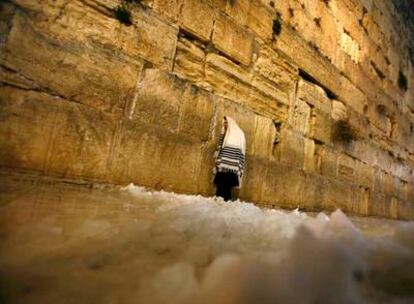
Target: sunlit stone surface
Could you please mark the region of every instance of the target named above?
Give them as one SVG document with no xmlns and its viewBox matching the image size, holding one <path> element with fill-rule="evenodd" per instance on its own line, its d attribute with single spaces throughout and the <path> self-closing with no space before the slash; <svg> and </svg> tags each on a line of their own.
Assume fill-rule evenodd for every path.
<svg viewBox="0 0 414 304">
<path fill-rule="evenodd" d="M 258 303 L 412 303 L 414 299 L 414 223 L 372 218 L 348 217 L 338 210 L 331 214 L 309 214 L 293 211 L 263 209 L 246 202 L 224 202 L 220 199 L 160 192 L 153 192 L 132 185 L 116 189 L 111 188 L 93 189 L 78 185 L 34 182 L 16 183 L 11 180 L 2 182 L 0 224 L 1 303 Z"/>
<path fill-rule="evenodd" d="M 220 134 L 222 117 L 227 114 L 236 120 L 246 135 L 246 172 L 240 194 L 243 200 L 264 205 L 332 212 L 339 208 L 347 212 L 398 219 L 414 219 L 414 34 L 413 0 L 127 0 L 11 0 L 0 2 L 0 172 L 10 171 L 76 181 L 100 182 L 121 185 L 133 184 L 180 193 L 213 195 L 212 177 L 213 155 Z M 132 19 L 127 24 L 114 13 L 121 3 Z M 337 135 L 338 123 L 345 127 L 345 134 L 353 134 L 345 142 Z"/>
</svg>

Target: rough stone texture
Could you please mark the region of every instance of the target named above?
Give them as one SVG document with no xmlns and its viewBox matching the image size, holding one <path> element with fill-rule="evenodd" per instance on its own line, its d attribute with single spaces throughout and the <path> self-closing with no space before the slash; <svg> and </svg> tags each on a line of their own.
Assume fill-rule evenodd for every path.
<svg viewBox="0 0 414 304">
<path fill-rule="evenodd" d="M 219 0 L 152 0 L 126 4 L 133 18 L 130 27 L 116 20 L 113 9 L 120 3 L 116 0 L 30 1 L 13 0 L 0 3 L 0 169 L 75 180 L 98 181 L 119 184 L 134 183 L 158 189 L 211 195 L 215 192 L 212 183 L 213 154 L 217 144 L 224 115 L 233 116 L 245 132 L 247 143 L 247 163 L 240 194 L 241 198 L 269 206 L 298 207 L 314 211 L 340 208 L 347 212 L 405 219 L 414 218 L 414 83 L 412 25 L 407 0 L 381 1 L 344 0 L 317 1 Z M 351 141 L 338 142 L 333 135 L 339 121 L 346 121 L 352 131 Z M 273 32 L 273 20 L 279 15 L 282 30 L 278 36 Z M 401 71 L 407 80 L 407 91 L 398 86 L 398 76 Z M 400 15 L 395 7 L 403 7 L 405 11 Z"/>
<path fill-rule="evenodd" d="M 220 15 L 217 19 L 215 25 L 212 41 L 217 49 L 223 52 L 237 61 L 243 64 L 250 65 L 253 48 L 253 35 L 246 30 L 242 27 L 237 24 L 232 20 L 224 15 Z"/>
</svg>

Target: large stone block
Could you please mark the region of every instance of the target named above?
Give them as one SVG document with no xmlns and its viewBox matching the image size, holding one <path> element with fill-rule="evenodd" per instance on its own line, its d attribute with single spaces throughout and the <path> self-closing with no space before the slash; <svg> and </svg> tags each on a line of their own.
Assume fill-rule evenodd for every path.
<svg viewBox="0 0 414 304">
<path fill-rule="evenodd" d="M 300 207 L 304 208 L 310 211 L 319 211 L 323 209 L 322 203 L 323 201 L 323 195 L 326 190 L 326 178 L 318 174 L 311 172 L 305 172 L 305 182 L 302 189 L 301 188 L 303 198 Z"/>
<path fill-rule="evenodd" d="M 248 2 L 250 2 L 249 13 L 247 22 L 247 26 L 251 29 L 262 39 L 266 41 L 272 38 L 273 32 L 272 27 L 273 25 L 274 13 L 270 10 L 264 5 L 262 4 L 261 0 L 252 0 Z"/>
<path fill-rule="evenodd" d="M 298 71 L 297 67 L 292 64 L 287 58 L 267 45 L 261 45 L 258 57 L 254 64 L 254 72 L 268 79 L 283 90 L 288 91 L 295 87 L 296 82 L 298 78 Z"/>
<path fill-rule="evenodd" d="M 18 77 L 35 88 L 40 88 L 55 95 L 61 96 L 66 99 L 75 101 L 108 112 L 121 112 L 126 101 L 132 98 L 138 75 L 142 65 L 139 60 L 125 60 L 121 57 L 114 57 L 108 58 L 102 49 L 88 49 L 81 41 L 69 42 L 66 37 L 61 39 L 50 34 L 37 26 L 22 13 L 18 13 L 13 20 L 13 24 L 4 51 L 1 56 L 1 64 L 11 71 L 15 72 Z"/>
<path fill-rule="evenodd" d="M 357 198 L 355 194 L 356 187 L 344 181 L 341 181 L 334 178 L 325 178 L 325 184 L 326 188 L 322 196 L 322 204 L 323 208 L 329 210 L 333 210 L 340 209 L 345 212 L 351 211 L 351 208 L 354 202 Z"/>
<path fill-rule="evenodd" d="M 114 152 L 113 161 L 111 167 L 111 178 L 113 182 L 123 184 L 131 182 L 157 189 L 163 189 L 171 191 L 196 193 L 198 190 L 198 183 L 193 181 L 198 180 L 202 159 L 201 148 L 201 144 L 187 139 L 183 136 L 168 131 L 155 125 L 145 123 L 138 121 L 125 121 L 117 132 L 117 144 L 114 148 Z"/>
<path fill-rule="evenodd" d="M 266 96 L 269 98 L 273 99 L 278 103 L 283 103 L 285 107 L 289 105 L 290 94 L 294 92 L 293 87 L 290 89 L 281 89 L 273 83 L 269 81 L 265 78 L 260 76 L 254 76 L 251 82 L 251 86 L 253 87 L 250 98 L 257 99 L 260 103 L 260 99 Z"/>
<path fill-rule="evenodd" d="M 98 180 L 105 180 L 107 164 L 115 125 L 114 118 L 89 107 L 71 102 L 48 94 L 33 91 L 19 90 L 15 88 L 3 87 L 0 95 L 3 109 L 1 140 L 3 146 L 1 156 L 1 165 L 14 168 L 39 171 L 46 174 L 62 177 Z"/>
<path fill-rule="evenodd" d="M 305 102 L 300 99 L 297 99 L 294 104 L 293 107 L 290 112 L 290 116 L 291 116 L 289 120 L 291 125 L 293 129 L 305 135 L 308 135 L 310 130 L 311 111 L 311 107 Z"/>
<path fill-rule="evenodd" d="M 230 19 L 224 15 L 219 15 L 215 23 L 214 31 L 212 40 L 216 48 L 226 54 L 232 58 L 236 61 L 248 66 L 251 62 L 252 53 L 253 49 L 253 35 Z"/>
<path fill-rule="evenodd" d="M 254 135 L 252 139 L 253 143 L 252 153 L 253 155 L 267 159 L 271 158 L 276 133 L 276 129 L 273 121 L 265 116 L 255 115 L 255 126 Z"/>
<path fill-rule="evenodd" d="M 81 179 L 102 180 L 106 180 L 107 176 L 107 165 L 110 154 L 116 122 L 115 118 L 102 113 L 94 109 L 78 104 L 65 101 L 61 101 L 59 107 L 59 112 L 57 118 L 57 126 L 53 133 L 53 137 L 50 149 L 50 155 L 47 164 L 47 174 L 63 177 L 67 177 Z"/>
<path fill-rule="evenodd" d="M 182 5 L 178 19 L 179 24 L 182 28 L 203 40 L 206 41 L 210 40 L 211 35 L 216 14 L 213 7 L 207 4 L 206 1 L 194 0 L 183 0 Z"/>
<path fill-rule="evenodd" d="M 258 157 L 251 156 L 246 163 L 246 167 L 245 174 L 243 180 L 244 184 L 240 191 L 240 197 L 242 200 L 249 201 L 261 202 L 263 199 L 263 195 L 262 195 L 264 188 L 266 173 L 268 169 L 268 164 L 266 159 Z"/>
<path fill-rule="evenodd" d="M 332 103 L 327 96 L 325 91 L 320 87 L 307 81 L 300 79 L 298 85 L 297 98 L 302 100 L 314 107 L 326 113 L 330 114 L 332 109 Z"/>
<path fill-rule="evenodd" d="M 362 162 L 357 162 L 357 175 L 358 177 L 356 182 L 360 185 L 368 188 L 372 189 L 374 180 L 375 178 L 375 169 L 369 165 L 366 164 Z"/>
<path fill-rule="evenodd" d="M 326 114 L 320 110 L 313 108 L 311 112 L 310 125 L 310 136 L 311 138 L 324 143 L 331 143 L 332 127 L 332 121 L 330 117 Z"/>
<path fill-rule="evenodd" d="M 346 155 L 342 154 L 338 156 L 338 168 L 337 166 L 338 172 L 338 178 L 343 179 L 351 183 L 353 183 L 357 182 L 356 178 L 357 174 L 357 164 L 354 159 Z"/>
<path fill-rule="evenodd" d="M 247 27 L 254 31 L 261 39 L 266 40 L 270 39 L 272 36 L 272 29 L 273 15 L 272 11 L 268 8 L 259 0 L 237 0 L 239 1 L 227 2 L 226 13 L 233 18 L 237 23 Z"/>
<path fill-rule="evenodd" d="M 244 105 L 256 112 L 264 114 L 275 119 L 284 120 L 287 118 L 288 105 L 265 92 L 261 91 L 251 85 L 251 75 L 244 69 L 225 58 L 216 54 L 208 54 L 205 70 L 206 76 L 206 82 L 210 84 L 213 89 L 220 95 L 235 101 L 236 102 Z M 276 95 L 277 90 L 272 92 Z"/>
<path fill-rule="evenodd" d="M 305 176 L 303 171 L 301 170 L 279 164 L 280 163 L 269 162 L 263 188 L 263 201 L 273 203 L 281 206 L 292 207 L 294 208 L 299 206 L 303 201 L 303 197 L 302 193 L 305 186 Z"/>
<path fill-rule="evenodd" d="M 382 193 L 378 192 L 372 192 L 372 197 L 369 206 L 369 214 L 381 217 L 389 217 L 391 216 L 390 211 L 390 207 L 392 196 L 386 195 Z"/>
<path fill-rule="evenodd" d="M 301 134 L 289 129 L 283 128 L 281 134 L 281 139 L 279 144 L 280 152 L 280 162 L 286 165 L 298 168 L 303 169 L 305 153 L 304 155 L 304 138 Z"/>
<path fill-rule="evenodd" d="M 212 94 L 193 85 L 188 85 L 184 93 L 182 106 L 180 110 L 181 114 L 179 119 L 178 132 L 192 137 L 195 139 L 203 141 L 207 141 L 211 136 L 210 132 L 212 128 L 213 111 L 217 98 Z"/>
<path fill-rule="evenodd" d="M 350 212 L 355 213 L 353 214 L 369 215 L 369 208 L 371 197 L 371 192 L 370 188 L 362 186 L 353 189 L 355 190 L 354 195 L 355 200 L 353 202 L 352 206 L 350 206 Z"/>
<path fill-rule="evenodd" d="M 315 152 L 316 146 L 314 141 L 310 139 L 306 138 L 304 138 L 304 165 L 303 169 L 306 171 L 315 171 L 316 169 L 316 161 Z"/>
<path fill-rule="evenodd" d="M 315 148 L 315 168 L 318 173 L 324 176 L 327 176 L 336 178 L 337 174 L 337 156 L 335 152 L 328 148 L 323 146 L 324 145 L 316 145 Z"/>
<path fill-rule="evenodd" d="M 332 112 L 331 114 L 333 119 L 337 121 L 344 120 L 346 120 L 348 117 L 347 110 L 345 106 L 342 102 L 335 100 L 333 100 L 332 103 Z"/>
<path fill-rule="evenodd" d="M 204 75 L 205 53 L 201 48 L 184 37 L 180 37 L 177 44 L 177 48 L 173 72 L 181 77 L 198 83 L 203 81 Z"/>
<path fill-rule="evenodd" d="M 56 126 L 56 120 L 58 108 L 56 103 L 57 99 L 47 94 L 38 93 L 21 90 L 12 87 L 2 86 L 0 92 L 0 166 L 16 169 L 23 169 L 43 172 L 45 168 L 47 156 L 52 134 Z"/>
<path fill-rule="evenodd" d="M 137 87 L 137 91 L 132 105 L 128 113 L 128 117 L 135 119 L 167 129 L 172 132 L 177 130 L 180 117 L 181 109 L 183 102 L 183 95 L 186 88 L 186 84 L 183 80 L 172 74 L 166 73 L 156 69 L 147 69 L 143 71 L 143 76 Z"/>
</svg>

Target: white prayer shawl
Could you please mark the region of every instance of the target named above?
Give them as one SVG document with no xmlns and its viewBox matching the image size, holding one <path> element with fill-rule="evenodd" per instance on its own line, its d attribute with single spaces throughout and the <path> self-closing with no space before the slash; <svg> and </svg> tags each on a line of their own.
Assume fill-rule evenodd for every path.
<svg viewBox="0 0 414 304">
<path fill-rule="evenodd" d="M 228 124 L 226 131 L 225 130 L 224 126 L 223 126 L 217 152 L 218 154 L 216 161 L 216 170 L 219 172 L 232 172 L 237 174 L 239 181 L 239 186 L 241 186 L 242 178 L 244 170 L 245 162 L 245 137 L 244 133 L 237 124 L 231 117 L 227 116 L 225 118 Z"/>
</svg>

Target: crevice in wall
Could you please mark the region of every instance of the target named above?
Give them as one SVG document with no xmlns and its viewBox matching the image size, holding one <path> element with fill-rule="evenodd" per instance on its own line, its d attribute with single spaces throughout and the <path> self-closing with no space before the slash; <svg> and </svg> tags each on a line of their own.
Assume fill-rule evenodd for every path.
<svg viewBox="0 0 414 304">
<path fill-rule="evenodd" d="M 377 75 L 381 80 L 385 79 L 385 75 L 372 60 L 370 60 L 370 64 L 371 66 L 374 70 Z"/>
<path fill-rule="evenodd" d="M 332 100 L 333 99 L 337 99 L 337 95 L 313 77 L 308 73 L 302 69 L 299 69 L 299 76 L 303 79 L 307 81 L 317 85 L 322 88 L 325 92 L 328 98 Z"/>
<path fill-rule="evenodd" d="M 272 151 L 272 155 L 278 160 L 280 160 L 280 155 L 279 146 L 281 139 L 281 134 L 282 122 L 277 120 L 273 120 L 273 122 L 275 130 L 275 135 L 273 141 Z"/>
</svg>

